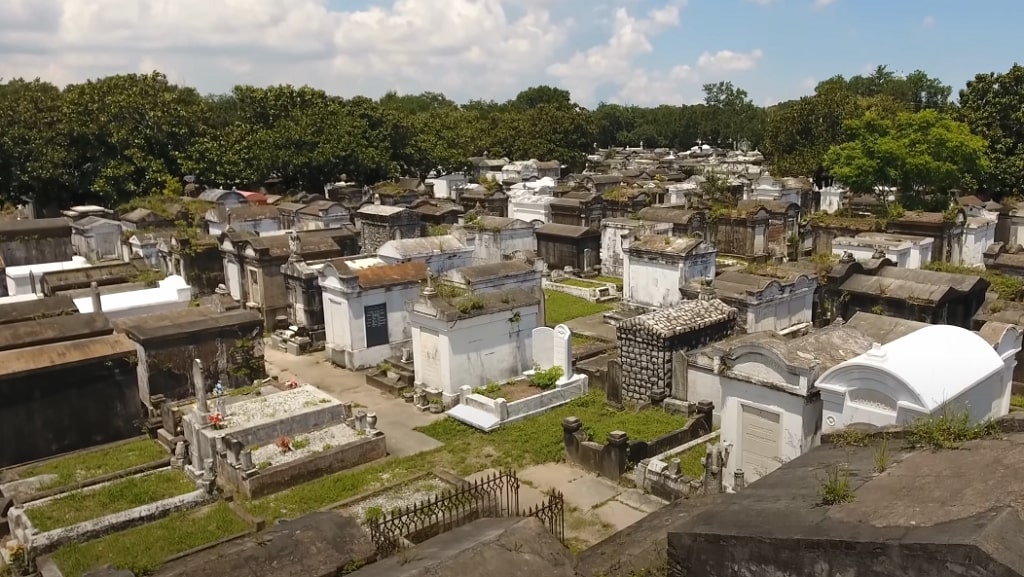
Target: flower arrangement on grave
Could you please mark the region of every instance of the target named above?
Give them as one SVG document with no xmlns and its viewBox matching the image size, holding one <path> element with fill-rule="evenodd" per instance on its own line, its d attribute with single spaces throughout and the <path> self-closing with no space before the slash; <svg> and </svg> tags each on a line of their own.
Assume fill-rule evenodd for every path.
<svg viewBox="0 0 1024 577">
<path fill-rule="evenodd" d="M 282 436 L 275 442 L 276 446 L 280 449 L 282 453 L 286 453 L 292 450 L 292 442 L 290 438 L 286 436 Z"/>
<path fill-rule="evenodd" d="M 224 419 L 222 413 L 218 412 L 215 412 L 208 415 L 208 422 L 212 425 L 214 429 L 219 429 L 223 427 L 224 423 Z"/>
<path fill-rule="evenodd" d="M 286 384 L 287 389 L 293 389 L 297 388 L 298 384 L 296 379 L 292 377 L 292 379 L 288 381 L 287 386 Z"/>
</svg>

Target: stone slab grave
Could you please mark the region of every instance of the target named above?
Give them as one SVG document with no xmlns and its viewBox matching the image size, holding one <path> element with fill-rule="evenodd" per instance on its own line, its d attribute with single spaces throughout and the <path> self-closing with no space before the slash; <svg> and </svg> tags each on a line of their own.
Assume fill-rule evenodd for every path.
<svg viewBox="0 0 1024 577">
<path fill-rule="evenodd" d="M 181 456 L 181 466 L 194 478 L 210 483 L 218 480 L 239 490 L 251 497 L 281 490 L 290 485 L 386 456 L 385 436 L 377 427 L 377 414 L 355 409 L 351 402 L 344 403 L 310 385 L 306 385 L 229 404 L 222 397 L 210 404 L 202 378 L 201 362 L 197 359 L 194 364 L 193 379 L 196 384 L 196 405 L 181 418 L 188 451 L 179 446 L 175 450 L 176 461 Z M 302 446 L 294 443 L 301 438 Z"/>
<path fill-rule="evenodd" d="M 450 417 L 481 430 L 489 432 L 498 428 L 501 424 L 527 418 L 568 402 L 588 392 L 588 376 L 574 373 L 572 351 L 572 332 L 566 325 L 559 325 L 553 329 L 546 327 L 538 327 L 532 331 L 532 369 L 524 372 L 523 376 L 530 378 L 542 371 L 557 367 L 562 370 L 554 388 L 544 391 L 538 389 L 536 395 L 510 402 L 502 398 L 492 399 L 482 395 L 472 393 L 472 388 L 468 385 L 460 387 L 459 403 L 447 412 Z M 518 375 L 509 375 L 510 380 Z"/>
</svg>

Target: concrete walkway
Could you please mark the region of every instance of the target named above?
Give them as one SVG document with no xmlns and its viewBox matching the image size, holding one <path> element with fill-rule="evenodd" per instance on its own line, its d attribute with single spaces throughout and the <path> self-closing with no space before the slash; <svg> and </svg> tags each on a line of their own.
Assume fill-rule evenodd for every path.
<svg viewBox="0 0 1024 577">
<path fill-rule="evenodd" d="M 519 493 L 519 507 L 523 510 L 543 503 L 548 492 L 554 489 L 562 492 L 566 505 L 566 538 L 580 546 L 591 545 L 636 522 L 666 505 L 665 501 L 644 493 L 638 489 L 623 487 L 609 480 L 565 463 L 548 463 L 531 467 L 518 472 L 518 476 L 522 483 Z M 492 474 L 494 470 L 485 470 L 468 477 L 472 481 Z"/>
<path fill-rule="evenodd" d="M 427 451 L 438 447 L 443 444 L 413 429 L 425 425 L 445 416 L 418 411 L 410 404 L 382 393 L 366 384 L 363 374 L 336 367 L 327 360 L 326 354 L 322 352 L 301 356 L 293 356 L 275 349 L 267 343 L 264 353 L 267 371 L 270 376 L 277 376 L 282 383 L 294 378 L 300 384 L 308 383 L 342 401 L 349 401 L 365 407 L 367 411 L 376 413 L 378 417 L 378 428 L 385 433 L 388 451 L 392 455 L 405 456 Z"/>
</svg>

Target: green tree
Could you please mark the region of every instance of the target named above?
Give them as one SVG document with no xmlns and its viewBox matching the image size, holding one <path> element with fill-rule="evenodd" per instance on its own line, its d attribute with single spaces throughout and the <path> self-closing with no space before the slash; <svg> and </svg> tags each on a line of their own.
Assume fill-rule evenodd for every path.
<svg viewBox="0 0 1024 577">
<path fill-rule="evenodd" d="M 41 205 L 57 208 L 71 201 L 71 184 L 68 178 L 69 150 L 64 129 L 61 91 L 54 85 L 37 80 L 31 81 L 17 79 L 0 84 L 0 170 L 0 203 L 20 204 L 24 198 L 33 198 Z"/>
<path fill-rule="evenodd" d="M 768 109 L 762 151 L 767 157 L 776 176 L 806 176 L 814 173 L 830 148 L 846 141 L 844 126 L 846 122 L 860 117 L 864 111 L 861 102 L 849 89 L 844 82 L 827 81 L 818 85 L 815 95 L 777 105 Z"/>
<path fill-rule="evenodd" d="M 973 132 L 987 139 L 989 146 L 988 152 L 992 163 L 982 182 L 991 193 L 998 197 L 1024 195 L 1024 104 L 1024 66 L 1015 64 L 1006 73 L 990 73 L 977 75 L 959 93 L 959 105 L 957 116 L 971 128 Z"/>
<path fill-rule="evenodd" d="M 745 140 L 756 144 L 760 140 L 762 116 L 760 108 L 753 104 L 746 91 L 735 86 L 729 81 L 703 85 L 703 89 L 705 94 L 701 132 L 703 138 L 721 146 L 733 145 Z"/>
<path fill-rule="evenodd" d="M 919 200 L 926 194 L 944 194 L 970 180 L 978 178 L 989 167 L 986 155 L 987 144 L 984 139 L 971 133 L 967 126 L 933 110 L 926 110 L 916 113 L 900 113 L 893 121 L 870 112 L 861 118 L 848 122 L 846 128 L 850 138 L 848 142 L 832 147 L 826 155 L 825 164 L 835 178 L 859 192 L 872 192 L 875 186 L 893 187 L 899 191 L 901 197 Z"/>
<path fill-rule="evenodd" d="M 162 73 L 154 72 L 146 75 L 134 74 L 110 76 L 97 80 L 69 86 L 63 93 L 62 108 L 65 135 L 71 158 L 69 174 L 72 185 L 82 195 L 102 202 L 118 204 L 135 197 L 163 190 L 167 176 L 181 174 L 177 152 L 186 149 L 201 132 L 199 123 L 205 116 L 205 101 L 195 90 L 170 84 Z"/>
</svg>

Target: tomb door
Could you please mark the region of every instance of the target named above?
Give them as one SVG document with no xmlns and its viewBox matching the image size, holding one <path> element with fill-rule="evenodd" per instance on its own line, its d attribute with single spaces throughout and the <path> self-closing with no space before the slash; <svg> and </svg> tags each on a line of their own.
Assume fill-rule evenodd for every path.
<svg viewBox="0 0 1024 577">
<path fill-rule="evenodd" d="M 389 344 L 388 331 L 388 324 L 386 303 L 364 306 L 364 318 L 366 337 L 366 344 L 367 348 Z"/>
</svg>

